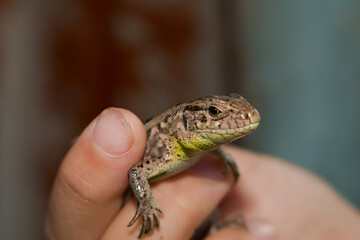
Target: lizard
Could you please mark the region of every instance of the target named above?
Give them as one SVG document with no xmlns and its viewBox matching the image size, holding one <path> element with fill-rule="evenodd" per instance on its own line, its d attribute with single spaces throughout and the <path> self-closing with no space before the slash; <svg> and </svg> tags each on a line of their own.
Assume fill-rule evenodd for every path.
<svg viewBox="0 0 360 240">
<path fill-rule="evenodd" d="M 137 209 L 135 214 L 129 223 L 128 227 L 132 226 L 141 216 L 143 220 L 141 229 L 138 238 L 142 238 L 143 235 L 151 232 L 155 227 L 160 228 L 159 215 L 162 211 L 155 201 L 149 183 L 169 177 L 188 168 L 201 159 L 205 152 L 211 152 L 217 155 L 223 163 L 225 168 L 225 174 L 231 169 L 235 184 L 240 175 L 237 167 L 233 159 L 224 150 L 222 145 L 231 142 L 252 132 L 258 127 L 260 120 L 259 112 L 253 107 L 240 95 L 233 93 L 228 95 L 215 95 L 202 97 L 195 100 L 175 105 L 162 113 L 150 119 L 144 124 L 147 137 L 145 152 L 142 160 L 132 166 L 128 172 L 128 178 L 130 187 L 137 203 Z"/>
</svg>

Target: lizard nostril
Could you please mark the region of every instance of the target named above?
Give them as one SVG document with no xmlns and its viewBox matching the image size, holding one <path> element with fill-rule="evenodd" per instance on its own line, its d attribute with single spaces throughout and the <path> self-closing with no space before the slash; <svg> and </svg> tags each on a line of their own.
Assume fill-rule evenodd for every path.
<svg viewBox="0 0 360 240">
<path fill-rule="evenodd" d="M 245 113 L 241 116 L 245 119 L 251 119 L 252 115 L 252 113 L 251 112 L 247 112 Z"/>
</svg>

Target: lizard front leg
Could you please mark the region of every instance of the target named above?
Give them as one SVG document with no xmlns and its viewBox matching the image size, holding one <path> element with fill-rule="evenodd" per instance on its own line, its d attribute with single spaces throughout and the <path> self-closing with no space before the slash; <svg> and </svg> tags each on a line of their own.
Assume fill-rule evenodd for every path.
<svg viewBox="0 0 360 240">
<path fill-rule="evenodd" d="M 148 180 L 149 175 L 151 170 L 145 166 L 148 161 L 142 161 L 131 168 L 128 173 L 129 183 L 137 202 L 137 210 L 134 216 L 128 225 L 128 227 L 132 226 L 137 220 L 141 215 L 143 219 L 142 226 L 138 238 L 141 238 L 144 234 L 149 233 L 154 227 L 159 227 L 159 218 L 158 214 L 162 212 L 155 202 L 153 196 Z"/>
<path fill-rule="evenodd" d="M 222 162 L 223 162 L 225 169 L 225 174 L 229 172 L 230 169 L 234 178 L 234 185 L 240 177 L 240 173 L 236 164 L 232 157 L 226 152 L 222 146 L 220 146 L 220 147 L 213 151 L 211 152 L 214 154 L 219 157 Z M 212 227 L 212 230 L 218 230 L 222 228 L 226 227 L 232 224 L 235 224 L 244 228 L 247 229 L 246 220 L 245 222 L 244 215 L 240 214 L 234 217 L 234 218 L 224 222 L 220 222 L 218 218 L 214 223 Z"/>
<path fill-rule="evenodd" d="M 223 162 L 225 169 L 225 174 L 228 173 L 229 170 L 231 170 L 234 178 L 234 183 L 236 183 L 240 176 L 240 173 L 236 164 L 232 157 L 224 150 L 222 146 L 221 146 L 218 148 L 211 152 L 219 157 L 222 162 Z"/>
</svg>

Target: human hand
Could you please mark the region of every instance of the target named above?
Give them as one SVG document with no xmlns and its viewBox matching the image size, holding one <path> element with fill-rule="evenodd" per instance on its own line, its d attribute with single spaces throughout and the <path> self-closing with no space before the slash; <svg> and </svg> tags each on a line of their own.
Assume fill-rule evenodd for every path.
<svg viewBox="0 0 360 240">
<path fill-rule="evenodd" d="M 225 149 L 234 157 L 243 175 L 237 185 L 232 189 L 222 202 L 220 207 L 223 217 L 228 220 L 240 213 L 244 214 L 250 231 L 260 239 L 277 239 L 336 240 L 357 239 L 360 235 L 360 216 L 358 211 L 341 197 L 323 180 L 305 170 L 276 158 L 232 147 Z M 236 239 L 236 228 L 217 231 L 211 239 L 222 239 L 221 234 L 227 232 L 230 239 Z"/>
<path fill-rule="evenodd" d="M 274 158 L 231 147 L 226 148 L 235 159 L 243 176 L 233 189 L 231 176 L 223 177 L 222 172 L 223 168 L 219 160 L 209 155 L 192 168 L 175 176 L 152 185 L 155 200 L 165 213 L 160 218 L 160 228 L 145 236 L 148 239 L 188 239 L 194 231 L 219 204 L 223 219 L 229 219 L 238 214 L 244 214 L 248 221 L 249 231 L 237 226 L 224 228 L 210 235 L 207 239 L 274 239 L 330 239 L 353 239 L 359 235 L 360 218 L 358 212 L 340 197 L 326 184 L 308 172 Z M 137 117 L 129 111 L 112 108 L 106 110 L 86 128 L 64 159 L 61 165 L 52 190 L 46 222 L 46 235 L 50 239 L 136 239 L 140 228 L 141 220 L 130 228 L 126 227 L 136 210 L 136 203 L 133 199 L 121 209 L 122 196 L 128 186 L 127 171 L 135 163 L 141 159 L 144 151 L 146 138 L 143 125 Z"/>
</svg>

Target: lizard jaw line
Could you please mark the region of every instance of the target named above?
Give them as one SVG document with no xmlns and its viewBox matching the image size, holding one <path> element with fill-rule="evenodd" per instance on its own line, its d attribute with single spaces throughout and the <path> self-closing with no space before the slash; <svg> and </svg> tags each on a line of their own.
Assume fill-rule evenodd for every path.
<svg viewBox="0 0 360 240">
<path fill-rule="evenodd" d="M 232 128 L 226 129 L 215 129 L 197 130 L 200 132 L 206 132 L 216 134 L 221 134 L 219 135 L 225 134 L 229 134 L 244 133 L 248 133 L 253 131 L 258 127 L 259 123 L 260 122 L 255 122 L 257 123 L 252 123 L 246 126 L 230 129 Z M 229 133 L 229 130 L 232 130 L 231 133 Z"/>
</svg>

